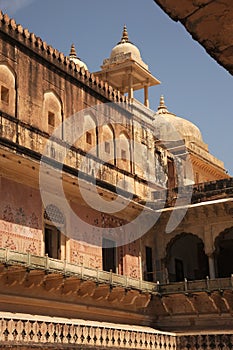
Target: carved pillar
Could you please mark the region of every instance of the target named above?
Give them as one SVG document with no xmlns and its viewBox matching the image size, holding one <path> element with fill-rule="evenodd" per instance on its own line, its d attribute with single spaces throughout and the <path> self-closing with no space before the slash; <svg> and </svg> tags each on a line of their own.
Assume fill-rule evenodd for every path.
<svg viewBox="0 0 233 350">
<path fill-rule="evenodd" d="M 204 238 L 205 252 L 208 257 L 209 271 L 209 277 L 212 279 L 214 279 L 216 275 L 215 270 L 214 251 L 214 246 L 212 234 L 212 230 L 211 225 L 205 225 L 204 230 Z"/>
<path fill-rule="evenodd" d="M 210 279 L 215 279 L 216 275 L 215 277 L 215 265 L 214 258 L 213 254 L 209 254 L 208 257 L 209 271 L 209 275 Z"/>
<path fill-rule="evenodd" d="M 132 101 L 133 97 L 133 86 L 132 88 L 133 82 L 133 78 L 131 73 L 129 73 L 128 76 L 128 97 L 129 101 Z"/>
<path fill-rule="evenodd" d="M 143 239 L 139 238 L 139 277 L 142 281 L 143 277 L 143 268 L 142 253 L 142 240 Z"/>
<path fill-rule="evenodd" d="M 149 108 L 149 104 L 148 89 L 148 85 L 144 85 L 144 105 Z"/>
</svg>

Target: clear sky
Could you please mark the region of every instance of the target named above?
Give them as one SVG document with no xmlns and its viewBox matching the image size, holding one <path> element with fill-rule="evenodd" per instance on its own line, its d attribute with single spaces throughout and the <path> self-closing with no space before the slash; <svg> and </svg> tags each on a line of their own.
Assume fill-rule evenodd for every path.
<svg viewBox="0 0 233 350">
<path fill-rule="evenodd" d="M 159 103 L 160 94 L 164 94 L 166 105 L 170 111 L 195 123 L 201 130 L 205 142 L 209 144 L 210 152 L 218 158 L 224 161 L 226 169 L 233 175 L 233 161 L 231 153 L 233 146 L 233 80 L 231 75 L 211 58 L 200 45 L 191 38 L 182 25 L 173 21 L 151 0 L 4 0 L 0 0 L 0 8 L 24 27 L 27 28 L 55 48 L 68 56 L 71 43 L 75 44 L 78 55 L 87 65 L 91 73 L 99 70 L 104 58 L 109 57 L 111 50 L 120 39 L 122 34 L 123 24 L 127 25 L 130 40 L 140 49 L 142 58 L 149 66 L 150 71 L 163 83 L 159 86 L 150 88 L 150 105 L 152 109 L 156 110 Z"/>
</svg>

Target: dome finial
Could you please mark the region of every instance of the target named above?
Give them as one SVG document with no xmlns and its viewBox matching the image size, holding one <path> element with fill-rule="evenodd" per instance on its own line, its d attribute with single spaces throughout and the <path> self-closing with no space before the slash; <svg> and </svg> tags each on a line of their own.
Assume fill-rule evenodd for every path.
<svg viewBox="0 0 233 350">
<path fill-rule="evenodd" d="M 164 99 L 164 97 L 162 94 L 160 97 L 160 103 L 159 108 L 167 107 L 165 105 Z"/>
<path fill-rule="evenodd" d="M 122 37 L 120 43 L 130 42 L 129 41 L 128 34 L 126 25 L 124 25 L 123 32 L 122 33 Z"/>
<path fill-rule="evenodd" d="M 88 70 L 88 69 L 85 63 L 82 61 L 81 60 L 77 55 L 76 51 L 75 46 L 73 43 L 71 46 L 69 57 L 70 61 L 72 61 L 77 65 L 78 65 L 79 68 L 83 68 L 82 67 L 86 70 Z"/>
<path fill-rule="evenodd" d="M 158 113 L 160 114 L 164 113 L 168 113 L 168 111 L 164 101 L 164 97 L 162 94 L 160 98 L 160 103 L 158 107 Z"/>
<path fill-rule="evenodd" d="M 70 51 L 70 53 L 69 57 L 72 58 L 77 58 L 77 53 L 76 52 L 75 45 L 72 43 Z"/>
</svg>

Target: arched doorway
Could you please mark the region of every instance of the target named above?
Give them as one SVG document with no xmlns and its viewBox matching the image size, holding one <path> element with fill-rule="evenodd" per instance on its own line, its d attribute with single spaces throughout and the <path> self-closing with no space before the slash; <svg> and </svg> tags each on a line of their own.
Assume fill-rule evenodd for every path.
<svg viewBox="0 0 233 350">
<path fill-rule="evenodd" d="M 167 247 L 166 261 L 166 265 L 168 273 L 168 277 L 169 281 L 181 281 L 187 278 L 188 280 L 203 279 L 209 274 L 208 259 L 204 251 L 204 244 L 202 240 L 198 237 L 192 234 L 182 233 L 170 241 Z"/>
<path fill-rule="evenodd" d="M 216 238 L 215 243 L 215 257 L 216 263 L 217 275 L 219 278 L 224 277 L 230 277 L 233 272 L 233 226 L 232 228 L 228 229 L 223 232 Z"/>
</svg>

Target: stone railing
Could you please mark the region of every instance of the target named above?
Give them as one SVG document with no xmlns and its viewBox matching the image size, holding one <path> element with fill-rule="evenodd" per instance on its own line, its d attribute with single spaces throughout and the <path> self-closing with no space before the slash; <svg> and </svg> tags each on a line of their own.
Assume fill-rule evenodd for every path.
<svg viewBox="0 0 233 350">
<path fill-rule="evenodd" d="M 122 287 L 128 289 L 135 289 L 147 293 L 163 295 L 182 293 L 203 292 L 208 292 L 228 290 L 233 290 L 233 275 L 228 278 L 209 279 L 208 277 L 204 280 L 199 280 L 189 281 L 185 280 L 181 282 L 176 282 L 165 284 L 150 282 L 114 273 L 70 263 L 65 260 L 52 259 L 47 256 L 39 256 L 28 253 L 13 251 L 4 248 L 0 248 L 0 262 L 9 265 L 17 264 L 25 266 L 26 268 L 44 270 L 49 273 L 60 273 L 64 275 L 77 277 L 82 279 L 95 281 L 99 283 Z"/>
<path fill-rule="evenodd" d="M 138 279 L 101 270 L 80 265 L 73 264 L 63 260 L 52 259 L 47 256 L 39 256 L 33 255 L 29 253 L 24 253 L 13 251 L 7 250 L 9 249 L 0 248 L 0 261 L 6 265 L 22 265 L 26 268 L 31 270 L 35 269 L 47 271 L 45 272 L 50 273 L 58 273 L 68 276 L 73 276 L 83 280 L 89 280 L 94 281 L 101 284 L 107 284 L 128 289 L 133 289 L 148 293 L 156 292 L 155 288 L 158 286 L 154 283 L 145 281 Z"/>
<path fill-rule="evenodd" d="M 202 201 L 211 199 L 211 197 L 215 197 L 219 196 L 223 197 L 225 194 L 225 197 L 231 196 L 232 198 L 233 192 L 233 178 L 228 178 L 224 179 L 213 181 L 203 183 L 193 186 L 193 190 L 192 203 L 194 203 Z"/>
<path fill-rule="evenodd" d="M 48 346 L 53 349 L 54 347 L 62 349 L 66 349 L 75 345 L 79 347 L 86 348 L 92 347 L 101 349 L 112 348 L 128 349 L 185 350 L 211 350 L 215 349 L 226 350 L 233 348 L 233 331 L 222 333 L 220 331 L 207 333 L 203 332 L 196 332 L 199 334 L 178 334 L 158 331 L 152 328 L 139 326 L 97 322 L 74 319 L 55 318 L 44 316 L 37 316 L 21 314 L 2 313 L 0 315 L 0 348 L 4 347 L 4 349 L 9 347 L 13 348 L 18 345 L 22 345 L 26 348 L 32 346 L 35 348 L 43 346 Z"/>
<path fill-rule="evenodd" d="M 233 290 L 233 274 L 231 277 L 227 278 L 221 278 L 211 279 L 208 277 L 204 280 L 198 280 L 188 281 L 186 278 L 184 281 L 180 282 L 176 282 L 165 284 L 158 284 L 157 287 L 157 292 L 161 294 L 167 294 L 197 292 L 208 292 L 226 290 Z"/>
<path fill-rule="evenodd" d="M 233 347 L 233 332 L 231 332 L 223 334 L 219 332 L 213 332 L 213 334 L 201 334 L 183 335 L 179 335 L 177 338 L 177 349 L 182 350 L 203 350 L 201 349 L 209 350 L 213 350 L 217 349 L 224 350 L 231 350 Z"/>
<path fill-rule="evenodd" d="M 146 349 L 159 349 L 164 350 L 168 349 L 172 350 L 176 350 L 176 339 L 174 334 L 156 331 L 151 328 L 135 326 L 113 324 L 79 320 L 59 319 L 51 318 L 43 316 L 39 316 L 21 315 L 21 317 L 5 315 L 0 315 L 0 345 L 22 344 L 27 345 L 33 344 L 38 345 L 46 344 L 50 346 L 63 346 L 73 345 L 85 347 L 103 348 Z"/>
<path fill-rule="evenodd" d="M 191 204 L 193 204 L 205 201 L 210 201 L 211 199 L 224 198 L 228 198 L 233 196 L 233 177 L 217 180 L 202 183 L 193 185 L 189 185 L 178 188 L 171 189 L 168 193 L 168 201 L 172 202 L 172 200 L 177 198 L 178 189 L 179 191 L 179 196 L 185 198 L 190 196 L 190 192 L 192 195 Z M 155 191 L 153 194 L 155 199 L 158 194 L 162 199 L 165 194 L 161 191 Z"/>
</svg>

